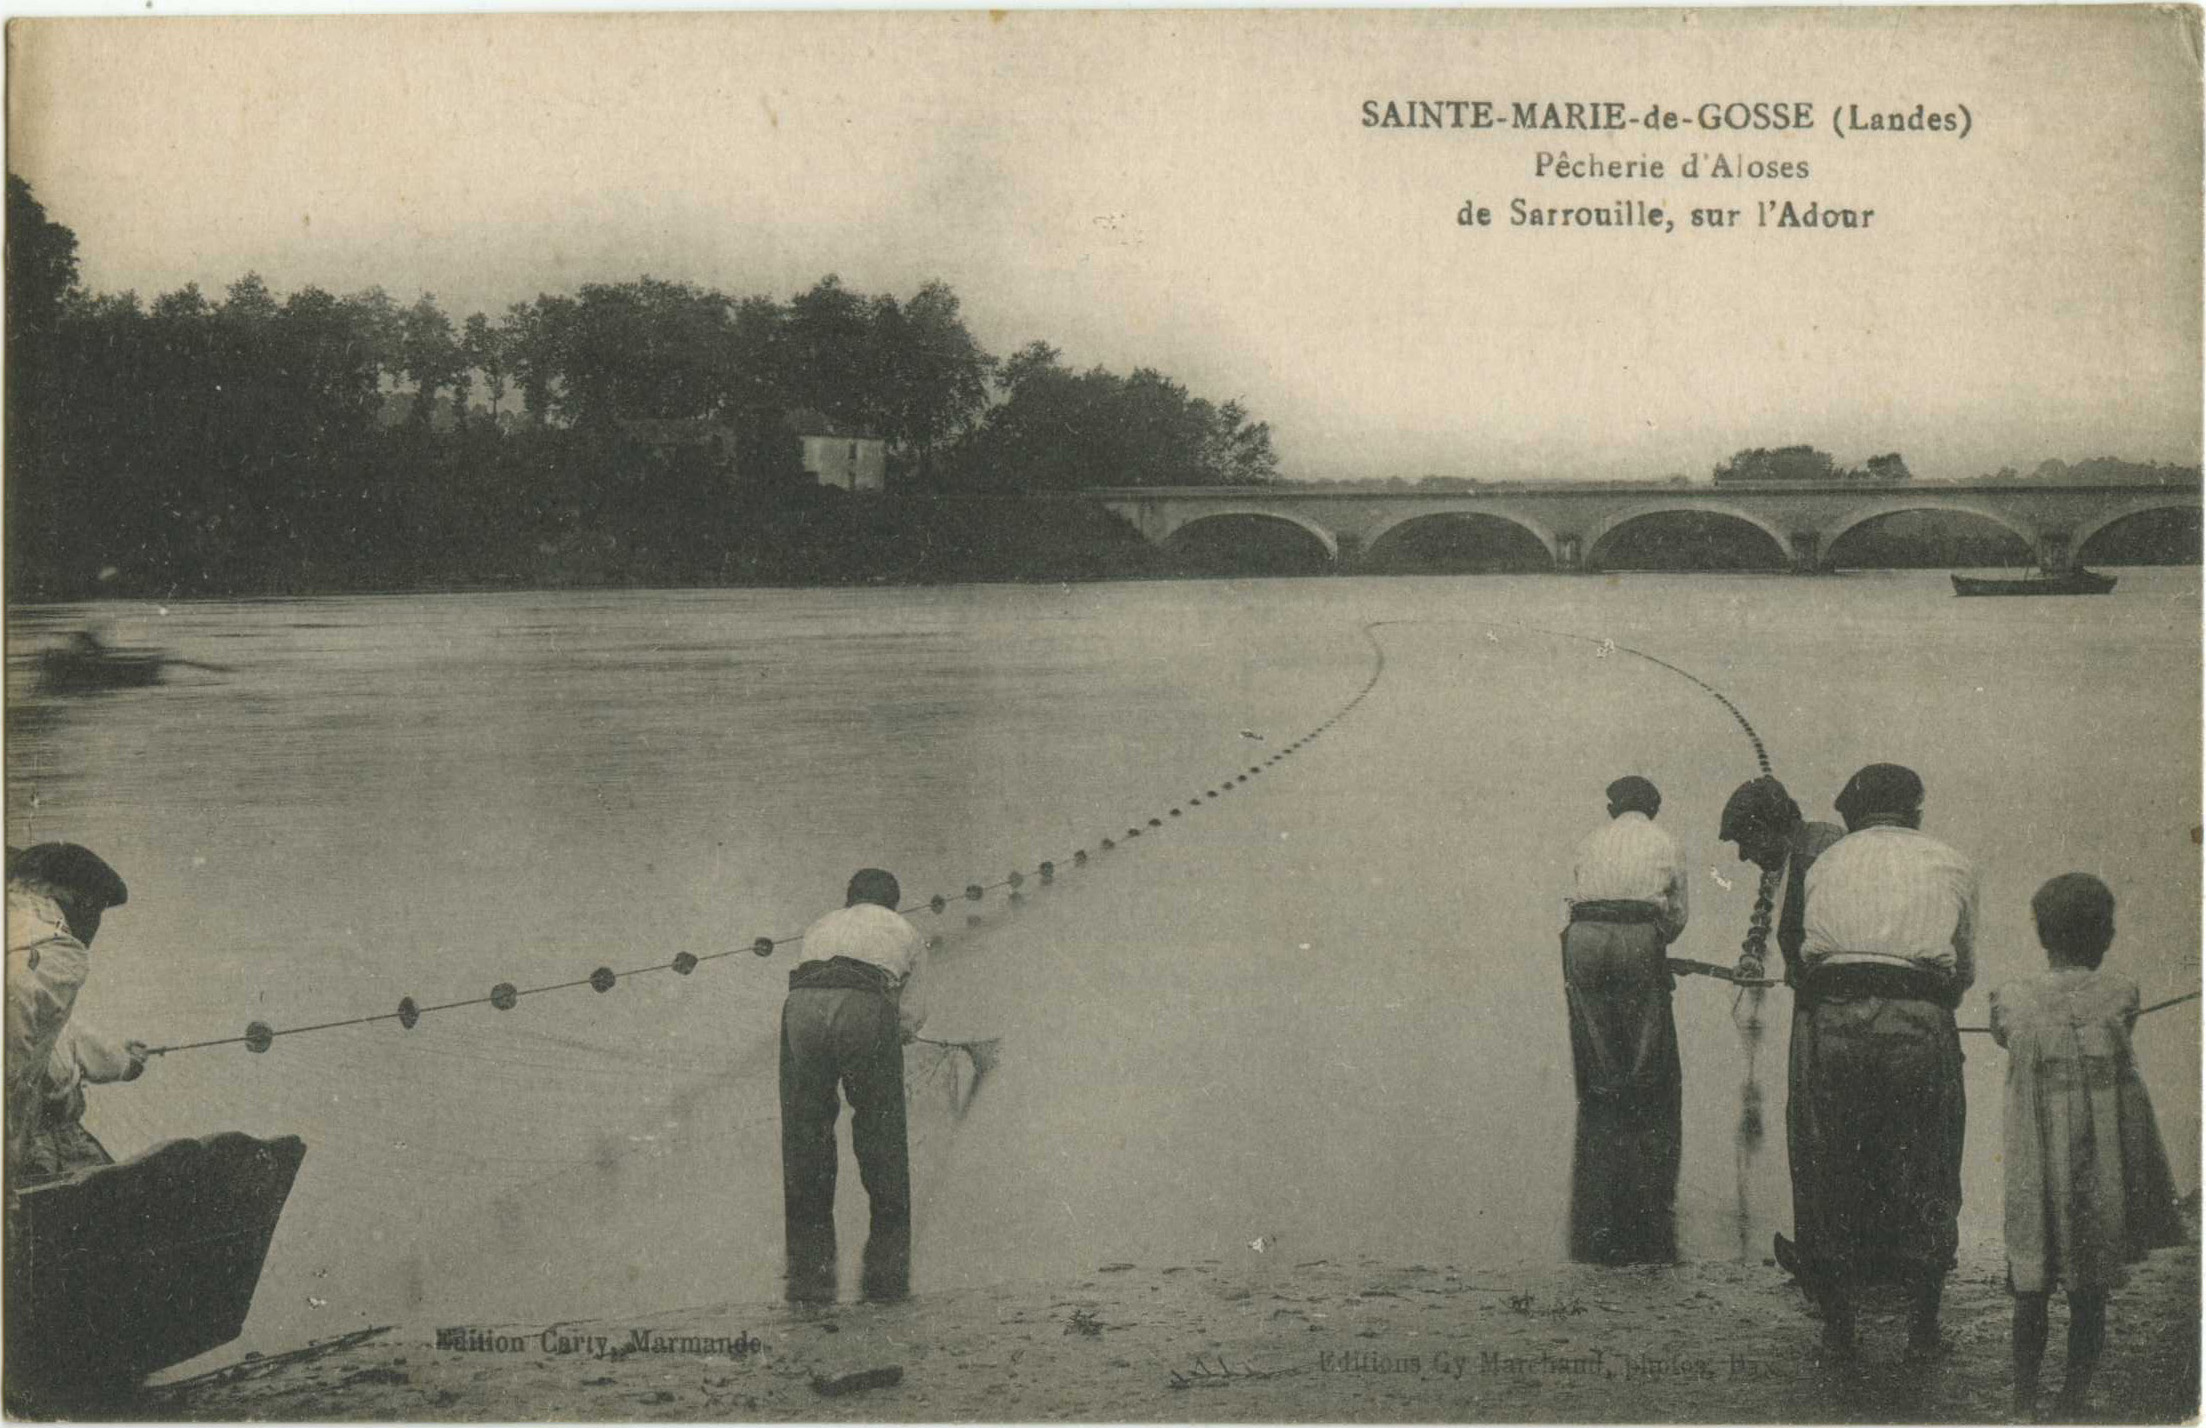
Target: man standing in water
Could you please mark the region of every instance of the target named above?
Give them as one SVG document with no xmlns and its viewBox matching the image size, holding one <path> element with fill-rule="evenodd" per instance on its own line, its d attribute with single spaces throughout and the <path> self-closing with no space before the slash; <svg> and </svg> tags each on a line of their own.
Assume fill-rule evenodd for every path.
<svg viewBox="0 0 2206 1428">
<path fill-rule="evenodd" d="M 870 1227 L 863 1260 L 862 1292 L 869 1299 L 899 1299 L 909 1290 L 910 1194 L 902 1045 L 915 1035 L 921 1016 L 902 996 L 925 945 L 918 931 L 895 910 L 902 894 L 894 876 L 868 867 L 850 878 L 844 907 L 819 919 L 805 931 L 782 1014 L 779 1077 L 784 1182 L 787 1295 L 791 1300 L 832 1301 L 836 1293 L 837 1251 L 833 1211 L 839 1163 L 834 1128 L 839 1111 L 838 1084 L 851 1103 L 853 1147 L 870 1206 Z"/>
<path fill-rule="evenodd" d="M 1677 1104 L 1681 1081 L 1665 949 L 1682 931 L 1687 921 L 1687 887 L 1683 863 L 1674 840 L 1652 822 L 1662 802 L 1657 788 L 1636 774 L 1618 779 L 1606 788 L 1610 821 L 1587 837 L 1578 849 L 1562 951 L 1578 1100 L 1645 1107 Z"/>
<path fill-rule="evenodd" d="M 1578 1102 L 1570 1219 L 1571 1254 L 1578 1260 L 1605 1263 L 1665 1261 L 1675 1258 L 1674 1198 L 1680 1163 L 1681 1077 L 1665 950 L 1687 921 L 1684 864 L 1672 839 L 1651 822 L 1661 803 L 1658 791 L 1646 779 L 1631 775 L 1608 786 L 1610 821 L 1587 838 L 1578 849 L 1562 953 Z"/>
<path fill-rule="evenodd" d="M 1920 1362 L 1938 1352 L 1941 1285 L 1957 1251 L 1965 1098 L 1954 1007 L 1973 979 L 1978 883 L 1973 866 L 1955 850 L 1919 831 L 1924 787 L 1915 772 L 1878 763 L 1857 771 L 1835 802 L 1850 831 L 1810 868 L 1791 1050 L 1788 1118 L 1800 1259 L 1807 1286 L 1823 1305 L 1825 1345 L 1839 1355 L 1852 1352 L 1857 1290 L 1868 1283 L 1899 1283 L 1910 1294 L 1909 1357 Z"/>
<path fill-rule="evenodd" d="M 1735 788 L 1722 811 L 1718 840 L 1737 844 L 1739 859 L 1760 868 L 1760 883 L 1748 934 L 1734 973 L 1741 983 L 1758 983 L 1767 976 L 1767 943 L 1774 926 L 1787 986 L 1801 982 L 1800 955 L 1805 936 L 1806 876 L 1818 856 L 1846 835 L 1837 824 L 1805 821 L 1796 803 L 1778 779 L 1765 775 Z M 1802 1159 L 1806 1145 L 1799 1135 L 1788 1134 L 1788 1152 L 1794 1190 L 1796 1227 L 1814 1223 L 1810 1194 L 1814 1179 Z M 1780 1234 L 1774 1238 L 1777 1263 L 1812 1290 L 1812 1277 L 1793 1241 Z M 1759 1136 L 1759 1087 L 1749 1087 L 1753 1121 Z M 1796 1017 L 1808 1003 L 1795 998 Z"/>
</svg>

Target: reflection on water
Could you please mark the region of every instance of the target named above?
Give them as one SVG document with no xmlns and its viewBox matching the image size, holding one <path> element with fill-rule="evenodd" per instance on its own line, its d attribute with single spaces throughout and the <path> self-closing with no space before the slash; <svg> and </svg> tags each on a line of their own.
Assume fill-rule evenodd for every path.
<svg viewBox="0 0 2206 1428">
<path fill-rule="evenodd" d="M 1748 1071 L 1728 987 L 1688 977 L 1674 995 L 1684 1102 L 1666 1137 L 1579 1125 L 1555 932 L 1570 856 L 1618 769 L 1652 777 L 1696 879 L 1679 956 L 1732 961 L 1756 884 L 1713 838 L 1722 799 L 1755 765 L 1728 713 L 1675 674 L 1524 631 L 1519 621 L 1613 638 L 1694 670 L 1746 710 L 1811 817 L 1862 762 L 1906 761 L 1929 785 L 1926 827 L 1976 859 L 1983 876 L 1982 978 L 1961 1017 L 1980 1024 L 1988 987 L 2040 969 L 2027 899 L 2054 872 L 2097 869 L 2123 899 L 2115 963 L 2155 1000 L 2197 986 L 2198 588 L 2192 571 L 2135 571 L 2100 601 L 1954 601 L 1941 573 L 1841 579 L 1487 577 L 901 590 L 494 594 L 11 610 L 8 841 L 72 838 L 100 850 L 132 888 L 106 922 L 79 1014 L 119 1033 L 170 1044 L 481 996 L 793 934 L 839 900 L 854 867 L 889 867 L 912 896 L 951 895 L 920 927 L 948 938 L 927 1034 L 1001 1041 L 995 1070 L 961 1122 L 942 1072 L 913 1113 L 914 1289 L 1081 1274 L 1107 1262 L 1182 1263 L 1277 1239 L 1292 1256 L 1505 1266 L 1572 1252 L 1571 1187 L 1590 1178 L 1630 1193 L 1589 1207 L 1611 1246 L 1757 1261 L 1791 1217 L 1784 1161 L 1747 1143 L 1742 1079 L 1782 1117 L 1787 994 L 1772 991 L 1760 1074 Z M 310 1147 L 240 1349 L 279 1347 L 372 1321 L 519 1322 L 773 1296 L 781 1251 L 774 1029 L 789 963 L 740 955 L 671 974 L 471 1010 L 161 1058 L 139 1083 L 96 1088 L 87 1124 L 119 1156 L 215 1129 L 304 1135 Z M 161 686 L 63 701 L 38 696 L 20 654 L 96 617 L 116 640 L 189 659 Z M 2136 1050 L 2178 1165 L 2197 1163 L 2198 1025 L 2195 1002 L 2140 1022 Z M 2000 1055 L 1972 1037 L 1964 1235 L 1997 1236 Z M 1283 766 L 1206 796 L 1340 708 L 1372 672 L 1363 622 L 1384 619 L 1386 675 L 1354 714 Z M 1048 860 L 1059 876 L 968 930 L 960 890 Z M 1156 815 L 1168 830 L 1101 854 L 1098 840 Z M 847 1176 L 841 1240 L 862 1243 L 864 1200 Z"/>
</svg>

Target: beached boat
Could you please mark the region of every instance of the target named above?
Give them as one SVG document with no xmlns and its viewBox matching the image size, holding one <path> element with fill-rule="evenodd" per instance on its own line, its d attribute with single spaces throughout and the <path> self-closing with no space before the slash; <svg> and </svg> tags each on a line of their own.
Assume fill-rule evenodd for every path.
<svg viewBox="0 0 2206 1428">
<path fill-rule="evenodd" d="M 2023 578 L 1995 578 L 1969 577 L 1956 574 L 1950 576 L 1957 596 L 2015 596 L 2102 595 L 2112 592 L 2118 577 L 2103 575 L 2077 567 L 2063 573 L 2042 572 Z"/>
<path fill-rule="evenodd" d="M 132 1390 L 146 1375 L 229 1342 L 242 1331 L 273 1234 L 306 1149 L 297 1136 L 264 1141 L 235 1132 L 162 1144 L 132 1159 L 20 1188 L 9 1206 L 6 1252 L 5 1360 L 9 1405 L 58 1409 L 107 1401 Z"/>
</svg>

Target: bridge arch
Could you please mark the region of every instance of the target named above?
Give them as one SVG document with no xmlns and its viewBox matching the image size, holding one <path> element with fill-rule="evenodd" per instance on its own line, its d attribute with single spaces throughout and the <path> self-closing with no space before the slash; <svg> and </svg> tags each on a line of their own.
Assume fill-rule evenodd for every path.
<svg viewBox="0 0 2206 1428">
<path fill-rule="evenodd" d="M 1900 495 L 1850 510 L 1824 530 L 1819 539 L 1820 552 L 1825 560 L 1841 538 L 1858 527 L 1886 516 L 1918 511 L 1933 511 L 1967 515 L 1998 525 L 2018 537 L 2034 556 L 2042 551 L 2042 538 L 2038 531 L 1993 505 L 1926 492 L 1914 495 Z"/>
<path fill-rule="evenodd" d="M 1169 551 L 1179 547 L 1186 532 L 1215 520 L 1237 517 L 1252 517 L 1285 523 L 1299 528 L 1321 544 L 1329 561 L 1338 562 L 1340 551 L 1338 536 L 1306 516 L 1252 502 L 1208 509 L 1173 524 L 1166 530 L 1159 544 Z"/>
<path fill-rule="evenodd" d="M 1483 518 L 1498 521 L 1521 529 L 1539 542 L 1551 561 L 1559 560 L 1559 542 L 1553 531 L 1541 522 L 1504 507 L 1466 507 L 1450 504 L 1392 514 L 1367 532 L 1364 547 L 1366 557 L 1380 550 L 1382 542 L 1402 528 L 1420 521 L 1439 519 Z"/>
<path fill-rule="evenodd" d="M 2071 550 L 2079 555 L 2091 539 L 2110 526 L 2132 517 L 2158 511 L 2181 510 L 2201 510 L 2204 504 L 2197 493 L 2171 490 L 2157 493 L 2105 514 L 2078 528 L 2073 537 Z"/>
<path fill-rule="evenodd" d="M 1626 525 L 1647 517 L 1668 514 L 1703 515 L 1722 515 L 1757 528 L 1770 537 L 1778 554 L 1778 567 L 1790 567 L 1793 557 L 1792 543 L 1784 532 L 1768 519 L 1736 505 L 1699 501 L 1653 501 L 1626 507 L 1612 514 L 1593 531 L 1584 544 L 1584 560 L 1588 569 L 1597 569 L 1599 552 L 1612 535 Z"/>
</svg>

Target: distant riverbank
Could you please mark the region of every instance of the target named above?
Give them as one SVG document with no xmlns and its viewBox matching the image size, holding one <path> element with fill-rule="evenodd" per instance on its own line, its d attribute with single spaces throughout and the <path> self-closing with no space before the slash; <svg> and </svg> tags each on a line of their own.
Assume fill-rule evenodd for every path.
<svg viewBox="0 0 2206 1428">
<path fill-rule="evenodd" d="M 103 599 L 183 599 L 660 588 L 787 588 L 1358 574 L 1525 574 L 1551 570 L 1548 554 L 1521 532 L 1494 522 L 1433 522 L 1379 555 L 1359 555 L 1342 568 L 1309 536 L 1287 522 L 1256 517 L 1227 518 L 1168 548 L 1154 545 L 1102 505 L 1079 499 L 852 494 L 822 487 L 799 501 L 762 506 L 717 531 L 698 524 L 656 533 L 621 524 L 570 523 L 554 531 L 465 543 L 431 534 L 404 548 L 362 549 L 340 557 L 276 554 L 262 562 L 202 565 L 189 575 L 112 567 L 90 570 L 30 559 L 15 564 L 11 596 L 24 603 Z M 2012 568 L 2030 564 L 2031 553 L 2013 536 L 1945 512 L 1899 512 L 1850 537 L 1845 569 Z M 1768 566 L 1767 542 L 1757 531 L 1728 531 L 1696 517 L 1672 528 L 1655 525 L 1602 562 L 1608 573 L 1756 571 Z M 2188 532 L 2163 532 L 2099 564 L 2196 564 L 2195 524 Z"/>
</svg>

